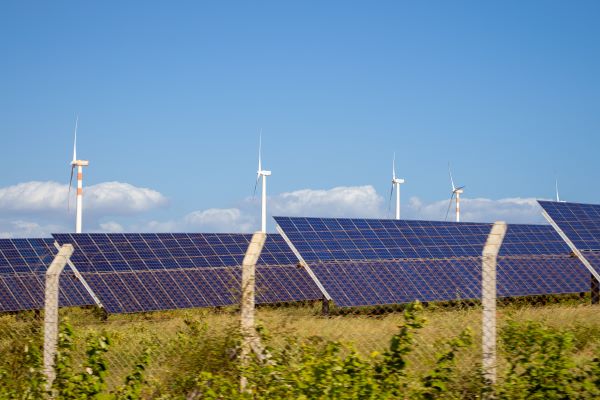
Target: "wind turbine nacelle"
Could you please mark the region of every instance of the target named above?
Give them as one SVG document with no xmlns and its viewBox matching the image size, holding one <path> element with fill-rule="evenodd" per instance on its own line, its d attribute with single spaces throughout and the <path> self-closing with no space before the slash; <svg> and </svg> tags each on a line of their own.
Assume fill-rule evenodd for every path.
<svg viewBox="0 0 600 400">
<path fill-rule="evenodd" d="M 404 179 L 396 178 L 397 179 L 393 179 L 392 183 L 397 184 L 401 184 L 405 183 L 405 180 Z"/>
<path fill-rule="evenodd" d="M 78 166 L 83 166 L 81 167 L 88 166 L 89 166 L 89 161 L 85 160 L 76 160 L 72 162 L 71 165 Z"/>
<path fill-rule="evenodd" d="M 260 171 L 260 174 L 264 176 L 270 176 L 272 172 L 270 171 Z"/>
</svg>

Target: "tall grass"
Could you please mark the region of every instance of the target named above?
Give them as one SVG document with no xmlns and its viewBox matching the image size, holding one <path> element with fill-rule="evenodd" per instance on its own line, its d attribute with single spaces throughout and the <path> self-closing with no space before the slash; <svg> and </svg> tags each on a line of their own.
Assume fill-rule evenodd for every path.
<svg viewBox="0 0 600 400">
<path fill-rule="evenodd" d="M 185 379 L 201 371 L 218 372 L 233 370 L 239 314 L 236 308 L 183 310 L 125 315 L 110 315 L 105 319 L 99 318 L 96 311 L 89 309 L 72 308 L 61 310 L 61 318 L 69 321 L 77 335 L 77 343 L 83 353 L 85 337 L 92 334 L 105 333 L 111 340 L 111 348 L 107 355 L 109 366 L 108 387 L 113 388 L 120 384 L 139 356 L 148 348 L 152 348 L 152 360 L 147 371 L 147 379 L 157 392 L 168 390 L 169 385 L 186 385 Z M 374 315 L 362 312 L 322 316 L 317 305 L 262 307 L 257 310 L 257 320 L 269 337 L 271 347 L 283 346 L 288 338 L 304 339 L 317 336 L 325 339 L 351 343 L 359 353 L 367 355 L 385 348 L 403 320 L 402 315 L 398 310 Z M 576 355 L 582 360 L 590 359 L 600 348 L 600 307 L 586 304 L 580 300 L 541 305 L 533 305 L 525 303 L 512 303 L 498 308 L 498 329 L 502 328 L 508 321 L 536 321 L 548 326 L 572 332 L 575 338 Z M 422 313 L 428 323 L 420 331 L 416 341 L 417 345 L 409 360 L 415 372 L 424 371 L 429 368 L 440 345 L 469 326 L 474 334 L 475 345 L 459 355 L 457 372 L 468 380 L 480 360 L 481 310 L 478 306 L 453 308 L 429 307 Z M 15 344 L 28 337 L 40 342 L 42 320 L 32 312 L 0 316 L 0 355 L 4 360 Z"/>
</svg>

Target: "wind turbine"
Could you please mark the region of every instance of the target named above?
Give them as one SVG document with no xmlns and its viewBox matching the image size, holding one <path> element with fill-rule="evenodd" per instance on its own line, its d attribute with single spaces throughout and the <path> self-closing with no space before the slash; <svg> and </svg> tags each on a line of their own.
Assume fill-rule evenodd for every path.
<svg viewBox="0 0 600 400">
<path fill-rule="evenodd" d="M 261 211 L 261 232 L 266 233 L 266 177 L 271 175 L 271 171 L 265 170 L 262 169 L 261 157 L 262 149 L 262 129 L 259 135 L 259 144 L 258 163 L 257 176 L 254 189 L 254 196 L 256 193 L 256 189 L 259 181 L 262 176 L 262 188 Z"/>
<path fill-rule="evenodd" d="M 83 166 L 87 167 L 89 165 L 89 161 L 85 160 L 78 160 L 76 155 L 77 137 L 78 119 L 77 115 L 75 127 L 74 136 L 73 158 L 71 162 L 71 172 L 69 184 L 68 199 L 68 205 L 70 201 L 70 195 L 74 170 L 77 166 L 77 184 L 76 207 L 76 226 L 75 233 L 82 233 L 82 211 L 83 189 Z"/>
<path fill-rule="evenodd" d="M 398 178 L 396 177 L 395 166 L 395 152 L 393 157 L 392 176 L 392 186 L 390 192 L 390 198 L 389 203 L 391 206 L 391 200 L 394 189 L 394 186 L 396 189 L 396 204 L 395 219 L 398 220 L 400 219 L 400 184 L 406 183 L 404 179 Z"/>
<path fill-rule="evenodd" d="M 464 193 L 465 186 L 456 187 L 454 183 L 450 167 L 450 163 L 448 163 L 448 169 L 451 182 L 452 191 L 449 204 L 446 215 L 446 220 L 452 203 L 453 198 L 456 197 L 456 222 L 460 222 L 460 194 Z"/>
</svg>

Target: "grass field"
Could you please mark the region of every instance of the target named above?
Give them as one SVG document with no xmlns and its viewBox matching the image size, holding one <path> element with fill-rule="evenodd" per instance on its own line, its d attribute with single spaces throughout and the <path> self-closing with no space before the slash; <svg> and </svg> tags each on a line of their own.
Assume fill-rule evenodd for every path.
<svg viewBox="0 0 600 400">
<path fill-rule="evenodd" d="M 95 309 L 61 309 L 61 318 L 73 326 L 81 350 L 87 335 L 104 333 L 111 339 L 111 345 L 107 357 L 109 364 L 108 384 L 111 388 L 121 383 L 133 364 L 147 347 L 152 347 L 152 358 L 146 378 L 156 387 L 168 385 L 174 376 L 206 370 L 226 370 L 234 361 L 239 312 L 233 308 L 214 310 L 200 309 L 125 315 L 111 315 L 103 320 Z M 322 316 L 317 305 L 300 306 L 262 307 L 257 310 L 257 321 L 265 328 L 270 346 L 277 347 L 292 341 L 317 336 L 325 339 L 351 343 L 364 356 L 385 348 L 403 320 L 403 313 L 399 310 L 381 313 L 358 312 Z M 584 299 L 571 298 L 549 304 L 513 303 L 498 308 L 498 330 L 508 321 L 539 321 L 545 325 L 572 332 L 575 337 L 577 356 L 589 360 L 600 347 L 600 307 L 591 305 Z M 425 307 L 422 314 L 427 320 L 425 327 L 421 329 L 416 339 L 417 346 L 410 358 L 414 371 L 429 368 L 442 343 L 469 327 L 474 334 L 474 344 L 459 357 L 458 370 L 470 374 L 480 361 L 481 308 L 477 306 L 435 307 Z M 0 316 L 0 354 L 8 354 L 13 346 L 29 338 L 41 340 L 41 320 L 31 312 Z"/>
</svg>

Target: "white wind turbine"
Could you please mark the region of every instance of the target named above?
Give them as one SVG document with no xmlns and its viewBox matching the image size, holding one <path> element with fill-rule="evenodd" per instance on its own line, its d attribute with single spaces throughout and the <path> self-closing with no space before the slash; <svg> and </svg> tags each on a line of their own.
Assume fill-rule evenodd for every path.
<svg viewBox="0 0 600 400">
<path fill-rule="evenodd" d="M 259 135 L 259 146 L 258 163 L 257 176 L 254 189 L 254 196 L 256 193 L 256 189 L 259 181 L 262 176 L 262 187 L 261 210 L 261 232 L 266 233 L 266 200 L 267 202 L 266 193 L 266 177 L 271 175 L 271 171 L 265 170 L 262 169 L 261 157 L 262 155 L 262 129 Z"/>
<path fill-rule="evenodd" d="M 460 222 L 460 194 L 464 193 L 465 186 L 455 187 L 450 167 L 450 163 L 448 163 L 448 169 L 451 182 L 452 191 L 449 204 L 446 215 L 446 220 L 452 203 L 453 198 L 456 197 L 456 222 Z"/>
<path fill-rule="evenodd" d="M 393 193 L 395 187 L 396 190 L 396 202 L 395 219 L 398 220 L 400 219 L 400 185 L 406 182 L 404 179 L 398 178 L 396 177 L 395 166 L 395 152 L 393 157 L 392 174 L 392 184 L 390 192 L 390 198 L 389 203 L 391 206 L 391 200 Z"/>
<path fill-rule="evenodd" d="M 560 203 L 560 196 L 558 194 L 558 177 L 555 176 L 554 179 L 554 186 L 556 190 L 556 202 L 559 203 Z"/>
<path fill-rule="evenodd" d="M 76 226 L 75 233 L 82 233 L 82 211 L 83 189 L 83 166 L 87 167 L 89 165 L 89 161 L 85 160 L 78 160 L 76 153 L 77 139 L 78 117 L 77 115 L 75 127 L 74 136 L 73 158 L 70 164 L 71 166 L 71 172 L 69 184 L 68 199 L 68 206 L 70 202 L 70 197 L 73 175 L 75 167 L 77 167 L 77 184 L 76 207 Z"/>
</svg>

